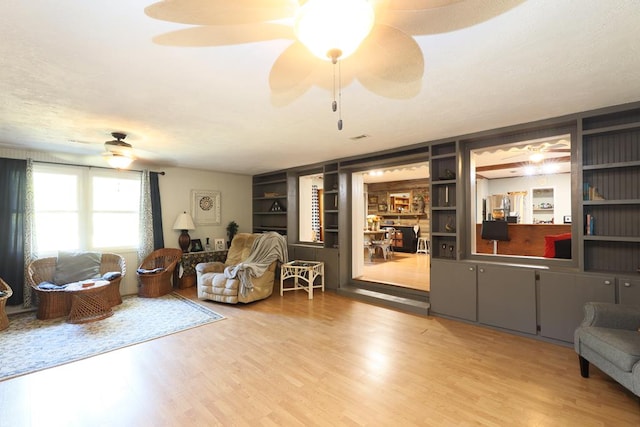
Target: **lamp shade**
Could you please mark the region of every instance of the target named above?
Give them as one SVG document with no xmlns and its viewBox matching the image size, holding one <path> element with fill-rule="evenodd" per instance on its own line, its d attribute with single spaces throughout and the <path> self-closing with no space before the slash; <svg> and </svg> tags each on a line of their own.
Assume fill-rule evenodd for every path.
<svg viewBox="0 0 640 427">
<path fill-rule="evenodd" d="M 321 59 L 334 59 L 331 52 L 339 52 L 340 58 L 344 59 L 356 51 L 360 44 L 369 34 L 372 28 L 375 17 L 371 3 L 366 0 L 309 0 L 299 8 L 295 20 L 294 29 L 297 37 L 313 54 Z"/>
<path fill-rule="evenodd" d="M 189 214 L 184 212 L 178 216 L 173 226 L 173 230 L 194 230 L 195 228 L 194 222 Z"/>
</svg>

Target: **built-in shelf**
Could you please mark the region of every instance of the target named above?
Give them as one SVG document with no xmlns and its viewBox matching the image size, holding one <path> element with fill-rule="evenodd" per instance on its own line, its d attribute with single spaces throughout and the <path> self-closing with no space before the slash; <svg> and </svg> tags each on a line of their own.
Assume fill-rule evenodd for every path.
<svg viewBox="0 0 640 427">
<path fill-rule="evenodd" d="M 431 200 L 430 234 L 431 238 L 431 254 L 432 258 L 457 259 L 458 234 L 450 229 L 456 230 L 458 221 L 456 204 L 457 196 L 457 165 L 458 145 L 456 141 L 443 143 L 433 144 L 431 148 L 430 168 L 431 180 L 430 196 Z"/>
<path fill-rule="evenodd" d="M 272 174 L 258 175 L 253 177 L 253 195 L 252 199 L 253 209 L 253 232 L 275 231 L 285 235 L 287 231 L 287 178 L 286 173 L 282 172 Z"/>
<path fill-rule="evenodd" d="M 582 239 L 584 246 L 584 269 L 589 272 L 626 273 L 636 272 L 640 266 L 640 226 L 638 220 L 640 216 L 640 148 L 640 108 L 582 118 L 582 154 L 583 198 L 581 202 L 582 218 L 580 223 L 583 229 Z"/>
</svg>

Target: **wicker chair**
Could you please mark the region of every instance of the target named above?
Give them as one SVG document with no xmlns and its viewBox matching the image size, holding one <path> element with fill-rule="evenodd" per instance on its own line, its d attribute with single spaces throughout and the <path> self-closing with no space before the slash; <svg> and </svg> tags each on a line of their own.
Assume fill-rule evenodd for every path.
<svg viewBox="0 0 640 427">
<path fill-rule="evenodd" d="M 29 264 L 28 269 L 27 280 L 36 293 L 38 301 L 38 305 L 37 318 L 42 320 L 51 319 L 68 315 L 71 308 L 71 295 L 63 290 L 51 289 L 41 289 L 37 286 L 43 282 L 52 282 L 56 269 L 57 257 L 36 259 Z M 121 272 L 121 276 L 110 281 L 106 291 L 107 295 L 107 300 L 110 306 L 118 305 L 122 303 L 122 299 L 120 293 L 120 284 L 122 279 L 126 273 L 126 265 L 125 260 L 122 256 L 111 253 L 105 253 L 101 254 L 100 274 L 104 274 L 108 272 Z"/>
<path fill-rule="evenodd" d="M 173 288 L 171 280 L 175 269 L 183 254 L 182 249 L 166 248 L 162 248 L 154 251 L 146 257 L 138 269 L 139 287 L 138 295 L 141 297 L 158 297 L 170 293 Z M 160 271 L 151 273 L 141 273 L 141 271 L 151 271 L 149 270 L 161 269 Z"/>
<path fill-rule="evenodd" d="M 11 297 L 13 292 L 11 288 L 4 280 L 0 278 L 0 291 L 4 291 L 6 293 L 2 296 L 0 296 L 0 330 L 6 329 L 9 325 L 8 317 L 5 310 L 6 301 Z"/>
</svg>

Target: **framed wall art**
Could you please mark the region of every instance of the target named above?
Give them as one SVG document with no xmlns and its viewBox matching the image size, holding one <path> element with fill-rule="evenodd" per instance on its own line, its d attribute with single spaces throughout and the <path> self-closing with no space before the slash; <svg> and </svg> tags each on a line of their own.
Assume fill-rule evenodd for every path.
<svg viewBox="0 0 640 427">
<path fill-rule="evenodd" d="M 215 239 L 215 250 L 218 251 L 222 251 L 226 249 L 225 240 L 220 238 L 216 238 L 218 239 Z"/>
<path fill-rule="evenodd" d="M 197 190 L 192 190 L 192 213 L 193 219 L 196 225 L 221 225 L 221 191 Z"/>
</svg>

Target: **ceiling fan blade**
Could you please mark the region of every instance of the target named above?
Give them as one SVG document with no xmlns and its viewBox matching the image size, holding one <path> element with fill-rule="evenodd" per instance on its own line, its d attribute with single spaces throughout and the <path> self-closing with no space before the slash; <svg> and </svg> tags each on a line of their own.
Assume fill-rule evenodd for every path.
<svg viewBox="0 0 640 427">
<path fill-rule="evenodd" d="M 402 10 L 382 7 L 376 17 L 378 21 L 402 29 L 410 35 L 424 35 L 444 33 L 458 30 L 475 25 L 502 14 L 523 3 L 525 0 L 505 0 L 501 1 L 489 0 L 467 0 L 458 2 L 454 2 L 447 6 L 417 10 Z M 412 3 L 422 3 L 416 1 Z"/>
<path fill-rule="evenodd" d="M 311 86 L 311 76 L 316 62 L 305 47 L 300 42 L 296 41 L 283 51 L 273 64 L 269 76 L 269 84 L 271 91 L 271 103 L 275 106 L 280 107 L 288 105 L 308 91 Z"/>
<path fill-rule="evenodd" d="M 314 67 L 317 63 L 304 46 L 300 42 L 296 41 L 281 53 L 272 66 L 269 76 L 269 84 L 272 92 L 279 92 L 288 91 L 299 85 L 311 75 Z"/>
<path fill-rule="evenodd" d="M 287 18 L 293 16 L 296 5 L 288 0 L 164 0 L 145 7 L 145 14 L 152 18 L 165 21 L 196 25 L 226 25 L 255 23 Z"/>
<path fill-rule="evenodd" d="M 358 80 L 369 90 L 381 96 L 398 99 L 406 99 L 416 96 L 422 88 L 422 79 L 424 72 L 424 59 L 422 51 L 416 41 L 411 37 L 395 28 L 384 25 L 376 25 L 370 36 L 365 41 L 358 52 L 353 56 L 353 60 L 365 65 L 357 75 Z"/>
<path fill-rule="evenodd" d="M 338 82 L 338 70 L 330 61 L 321 60 L 312 55 L 300 42 L 296 41 L 283 52 L 276 60 L 270 72 L 269 80 L 272 96 L 272 103 L 277 106 L 287 105 L 294 100 L 308 91 L 313 84 L 329 91 L 333 90 L 333 73 L 336 72 L 336 86 Z M 341 68 L 341 82 L 342 88 L 347 87 L 354 79 L 355 70 L 347 65 L 340 64 Z"/>
<path fill-rule="evenodd" d="M 165 46 L 186 47 L 224 46 L 280 39 L 294 39 L 293 29 L 289 26 L 279 24 L 265 23 L 257 23 L 255 24 L 250 24 L 230 26 L 204 26 L 194 27 L 162 34 L 153 38 L 154 43 Z"/>
<path fill-rule="evenodd" d="M 464 0 L 386 0 L 382 1 L 386 8 L 397 10 L 422 10 L 438 8 L 439 7 L 450 6 L 451 4 L 459 2 Z"/>
<path fill-rule="evenodd" d="M 424 72 L 424 58 L 421 48 L 414 39 L 398 29 L 385 25 L 376 25 L 370 35 L 363 43 L 360 50 L 353 55 L 353 60 L 366 65 L 358 76 L 370 74 L 379 79 L 398 82 L 410 82 L 422 79 Z"/>
</svg>

